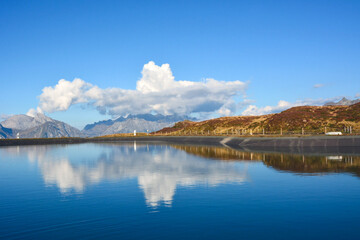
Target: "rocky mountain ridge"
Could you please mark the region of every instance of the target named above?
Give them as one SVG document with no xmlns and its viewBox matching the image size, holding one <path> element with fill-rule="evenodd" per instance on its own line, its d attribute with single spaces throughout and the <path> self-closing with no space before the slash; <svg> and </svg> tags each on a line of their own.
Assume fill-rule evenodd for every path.
<svg viewBox="0 0 360 240">
<path fill-rule="evenodd" d="M 177 121 L 182 121 L 189 118 L 189 117 L 180 116 L 176 115 L 169 115 L 165 116 L 160 114 L 155 115 L 151 114 L 141 114 L 137 115 L 129 115 L 126 117 L 120 117 L 116 119 L 112 120 L 107 120 L 101 121 L 86 125 L 82 131 L 83 134 L 91 137 L 105 135 L 110 135 L 120 133 L 130 133 L 135 130 L 138 132 L 151 132 L 159 130 L 165 127 L 169 127 L 174 125 Z"/>
<path fill-rule="evenodd" d="M 12 129 L 3 127 L 0 123 L 0 139 L 4 139 L 9 138 L 12 136 Z"/>
<path fill-rule="evenodd" d="M 33 116 L 25 115 L 24 114 L 16 115 L 10 117 L 0 124 L 7 129 L 11 129 L 11 133 L 9 133 L 3 138 L 16 138 L 19 133 L 19 138 L 46 138 L 69 137 L 80 137 L 84 136 L 81 131 L 63 122 L 55 120 L 41 113 L 38 113 Z"/>
<path fill-rule="evenodd" d="M 151 132 L 156 131 L 165 127 L 173 126 L 175 122 L 184 120 L 184 117 L 173 115 L 169 116 L 148 114 L 133 115 L 129 115 L 126 117 L 120 117 L 114 120 L 105 120 L 86 125 L 82 131 L 79 130 L 63 122 L 55 120 L 41 113 L 37 113 L 33 116 L 25 115 L 24 114 L 14 115 L 1 122 L 0 134 L 1 138 L 16 138 L 18 133 L 20 138 L 47 138 L 70 137 L 91 137 L 114 134 L 121 133 L 130 133 L 135 130 L 139 132 Z"/>
<path fill-rule="evenodd" d="M 33 116 L 26 115 L 24 114 L 14 115 L 8 118 L 2 122 L 1 123 L 4 127 L 18 130 L 19 131 L 28 129 L 39 126 L 47 122 L 55 122 L 56 120 L 50 118 L 43 114 L 39 113 L 38 113 Z"/>
<path fill-rule="evenodd" d="M 337 102 L 329 102 L 324 104 L 324 106 L 349 106 L 360 102 L 360 99 L 350 100 L 344 97 L 342 99 Z"/>
</svg>

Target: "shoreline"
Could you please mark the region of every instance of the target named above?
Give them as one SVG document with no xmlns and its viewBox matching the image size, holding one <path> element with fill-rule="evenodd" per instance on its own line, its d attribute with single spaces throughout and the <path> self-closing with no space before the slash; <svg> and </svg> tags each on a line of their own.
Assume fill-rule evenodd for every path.
<svg viewBox="0 0 360 240">
<path fill-rule="evenodd" d="M 270 152 L 284 152 L 293 153 L 312 152 L 317 153 L 360 154 L 360 136 L 318 136 L 296 137 L 231 137 L 209 136 L 139 136 L 135 137 L 114 137 L 104 138 L 100 137 L 92 138 L 54 138 L 20 139 L 0 139 L 0 147 L 13 146 L 36 145 L 61 144 L 99 143 L 127 143 L 135 141 L 139 143 L 162 144 L 198 145 L 215 146 L 221 146 L 243 151 Z"/>
</svg>

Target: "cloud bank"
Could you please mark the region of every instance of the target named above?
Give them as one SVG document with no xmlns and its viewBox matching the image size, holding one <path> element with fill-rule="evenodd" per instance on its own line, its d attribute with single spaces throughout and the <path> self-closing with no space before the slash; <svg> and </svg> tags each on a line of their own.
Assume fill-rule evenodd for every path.
<svg viewBox="0 0 360 240">
<path fill-rule="evenodd" d="M 127 90 L 119 88 L 108 88 L 104 89 L 78 78 L 72 81 L 68 81 L 64 79 L 59 80 L 55 86 L 45 87 L 39 97 L 40 100 L 39 105 L 39 110 L 50 113 L 58 111 L 65 111 L 74 104 L 84 104 L 95 107 L 102 114 L 108 114 L 114 116 L 123 116 L 128 114 L 157 113 L 165 115 L 175 114 L 182 115 L 187 115 L 193 113 L 211 113 L 216 112 L 221 115 L 230 115 L 236 111 L 236 105 L 233 98 L 237 96 L 245 96 L 245 91 L 247 87 L 247 83 L 240 81 L 232 81 L 228 82 L 215 80 L 210 78 L 202 82 L 182 81 L 176 81 L 168 64 L 158 65 L 151 61 L 143 66 L 142 77 L 137 83 L 136 90 Z"/>
</svg>

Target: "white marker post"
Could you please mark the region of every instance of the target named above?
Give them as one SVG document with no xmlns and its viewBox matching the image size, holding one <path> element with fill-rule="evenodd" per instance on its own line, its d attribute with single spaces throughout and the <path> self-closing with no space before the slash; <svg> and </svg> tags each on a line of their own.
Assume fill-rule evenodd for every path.
<svg viewBox="0 0 360 240">
<path fill-rule="evenodd" d="M 134 130 L 134 136 L 136 136 L 136 130 Z"/>
</svg>

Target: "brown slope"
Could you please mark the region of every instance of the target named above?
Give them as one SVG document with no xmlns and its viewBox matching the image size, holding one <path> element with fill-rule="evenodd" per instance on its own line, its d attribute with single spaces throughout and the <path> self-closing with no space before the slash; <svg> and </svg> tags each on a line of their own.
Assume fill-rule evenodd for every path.
<svg viewBox="0 0 360 240">
<path fill-rule="evenodd" d="M 223 117 L 199 122 L 185 121 L 176 123 L 172 128 L 164 128 L 156 133 L 175 133 L 184 132 L 201 133 L 205 134 L 210 133 L 222 133 L 248 130 L 246 131 L 261 132 L 263 128 L 267 131 L 279 131 L 281 128 L 284 131 L 297 131 L 302 129 L 321 132 L 327 127 L 331 130 L 341 130 L 346 126 L 352 126 L 353 130 L 358 131 L 360 130 L 360 103 L 349 106 L 303 106 L 291 108 L 280 113 L 258 116 L 245 116 Z"/>
<path fill-rule="evenodd" d="M 308 106 L 294 107 L 277 114 L 275 114 L 268 118 L 264 123 L 264 124 L 268 130 L 276 130 L 282 128 L 288 130 L 296 130 L 302 128 L 312 130 L 321 129 L 325 127 L 342 129 L 345 126 L 351 126 L 355 129 L 359 129 L 360 117 L 360 103 L 349 106 Z"/>
</svg>

